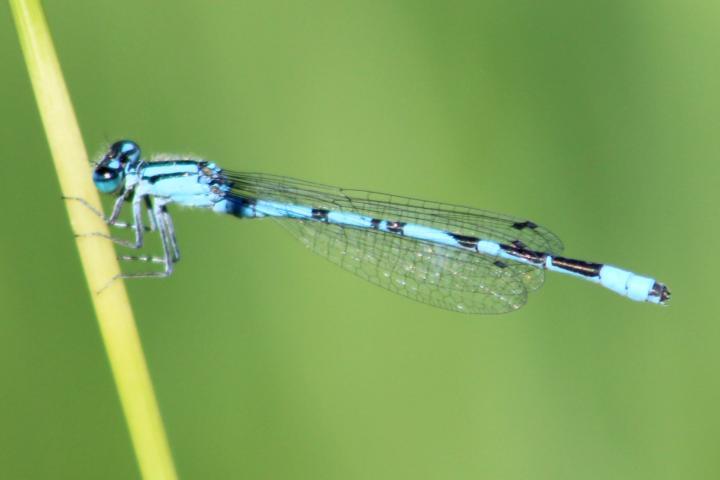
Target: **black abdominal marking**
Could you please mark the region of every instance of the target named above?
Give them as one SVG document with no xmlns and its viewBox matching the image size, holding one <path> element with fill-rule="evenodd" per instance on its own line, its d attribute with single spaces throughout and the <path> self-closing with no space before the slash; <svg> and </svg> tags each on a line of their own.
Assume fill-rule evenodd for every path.
<svg viewBox="0 0 720 480">
<path fill-rule="evenodd" d="M 323 209 L 319 209 L 313 208 L 312 211 L 312 217 L 314 220 L 318 220 L 327 222 L 328 218 L 329 210 Z"/>
<path fill-rule="evenodd" d="M 476 249 L 477 245 L 480 240 L 479 238 L 472 236 L 463 235 L 447 232 L 451 237 L 457 241 L 459 245 L 467 248 Z"/>
<path fill-rule="evenodd" d="M 388 221 L 387 224 L 387 230 L 390 232 L 403 235 L 404 231 L 404 227 L 406 224 L 405 222 L 393 221 Z"/>
</svg>

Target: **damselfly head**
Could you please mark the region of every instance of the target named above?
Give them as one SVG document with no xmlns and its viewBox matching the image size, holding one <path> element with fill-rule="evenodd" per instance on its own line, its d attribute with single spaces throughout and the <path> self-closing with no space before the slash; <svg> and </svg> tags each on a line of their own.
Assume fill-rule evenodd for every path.
<svg viewBox="0 0 720 480">
<path fill-rule="evenodd" d="M 104 193 L 115 193 L 121 190 L 124 184 L 125 174 L 127 166 L 136 164 L 140 159 L 140 148 L 135 142 L 128 140 L 122 140 L 114 143 L 103 157 L 101 161 L 95 166 L 93 174 L 93 180 L 98 190 Z"/>
</svg>

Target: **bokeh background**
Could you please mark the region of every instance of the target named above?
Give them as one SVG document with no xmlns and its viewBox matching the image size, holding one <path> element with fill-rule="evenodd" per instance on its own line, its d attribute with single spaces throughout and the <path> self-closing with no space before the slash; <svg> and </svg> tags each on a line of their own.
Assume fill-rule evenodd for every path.
<svg viewBox="0 0 720 480">
<path fill-rule="evenodd" d="M 720 152 L 720 4 L 712 1 L 505 2 L 497 1 L 245 1 L 239 2 L 47 1 L 46 11 L 89 152 L 97 155 L 114 138 L 135 138 L 147 152 L 196 153 L 235 170 L 260 171 L 474 206 L 524 216 L 550 227 L 565 240 L 567 255 L 619 265 L 667 281 L 674 294 L 670 308 L 635 303 L 584 282 L 551 274 L 523 310 L 503 316 L 465 316 L 415 303 L 363 282 L 306 250 L 273 222 L 241 221 L 193 211 L 175 212 L 184 257 L 172 279 L 131 282 L 129 290 L 179 473 L 184 478 L 324 479 L 703 479 L 720 477 L 720 314 L 718 271 Z M 131 479 L 139 476 L 7 5 L 0 7 L 2 202 L 0 253 L 0 479 Z"/>
</svg>

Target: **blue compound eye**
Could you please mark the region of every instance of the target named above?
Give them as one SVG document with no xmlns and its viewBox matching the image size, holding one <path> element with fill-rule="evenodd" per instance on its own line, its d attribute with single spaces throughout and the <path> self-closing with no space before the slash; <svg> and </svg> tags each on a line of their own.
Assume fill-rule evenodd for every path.
<svg viewBox="0 0 720 480">
<path fill-rule="evenodd" d="M 139 161 L 140 157 L 140 148 L 135 142 L 128 140 L 121 140 L 114 143 L 111 147 L 108 156 L 112 158 L 116 158 L 121 164 L 132 163 Z"/>
<path fill-rule="evenodd" d="M 104 193 L 113 193 L 117 192 L 123 188 L 127 168 L 131 169 L 136 168 L 140 161 L 140 148 L 135 142 L 128 140 L 120 140 L 112 145 L 109 150 L 102 159 L 96 166 L 93 173 L 93 180 L 98 190 Z"/>
<path fill-rule="evenodd" d="M 124 175 L 124 171 L 120 168 L 114 168 L 102 165 L 100 165 L 93 171 L 93 180 L 98 190 L 104 193 L 114 193 L 120 189 Z"/>
</svg>

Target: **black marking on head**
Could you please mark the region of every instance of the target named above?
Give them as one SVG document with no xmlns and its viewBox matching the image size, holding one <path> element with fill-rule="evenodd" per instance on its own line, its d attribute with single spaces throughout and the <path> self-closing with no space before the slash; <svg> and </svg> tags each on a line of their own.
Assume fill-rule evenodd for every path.
<svg viewBox="0 0 720 480">
<path fill-rule="evenodd" d="M 110 148 L 103 161 L 116 159 L 120 162 L 121 166 L 125 166 L 128 163 L 135 163 L 140 161 L 140 147 L 134 142 L 130 140 L 120 140 L 111 145 Z"/>
<path fill-rule="evenodd" d="M 328 218 L 329 210 L 325 209 L 319 209 L 313 208 L 312 211 L 312 219 L 327 222 Z"/>
<path fill-rule="evenodd" d="M 372 218 L 370 224 L 371 224 L 371 228 L 376 229 L 378 229 L 382 220 L 376 218 Z"/>
<path fill-rule="evenodd" d="M 589 277 L 593 277 L 598 276 L 603 265 L 602 264 L 586 262 L 579 260 L 569 259 L 561 257 L 552 257 L 552 265 L 569 271 L 574 273 Z"/>
<path fill-rule="evenodd" d="M 510 255 L 521 258 L 530 263 L 540 266 L 545 263 L 546 253 L 538 252 L 525 248 L 523 243 L 515 240 L 512 245 L 504 244 L 500 244 L 501 249 L 502 249 Z M 523 246 L 521 247 L 515 244 L 516 242 Z"/>
<path fill-rule="evenodd" d="M 387 230 L 390 232 L 402 235 L 404 234 L 404 227 L 406 224 L 405 222 L 393 221 L 388 221 L 387 224 Z"/>
<path fill-rule="evenodd" d="M 539 226 L 533 222 L 528 220 L 529 221 L 520 222 L 516 222 L 512 224 L 512 227 L 518 230 L 522 230 L 526 228 L 533 229 L 535 229 Z"/>
<path fill-rule="evenodd" d="M 499 260 L 498 260 L 494 262 L 494 265 L 498 267 L 503 269 L 508 267 L 508 264 L 505 263 Z"/>
<path fill-rule="evenodd" d="M 519 249 L 527 249 L 527 247 L 522 241 L 518 240 L 513 240 L 512 243 L 512 245 Z"/>
<path fill-rule="evenodd" d="M 472 236 L 462 235 L 449 232 L 445 232 L 457 241 L 460 246 L 472 249 L 477 249 L 477 245 L 480 240 L 479 238 Z"/>
</svg>

